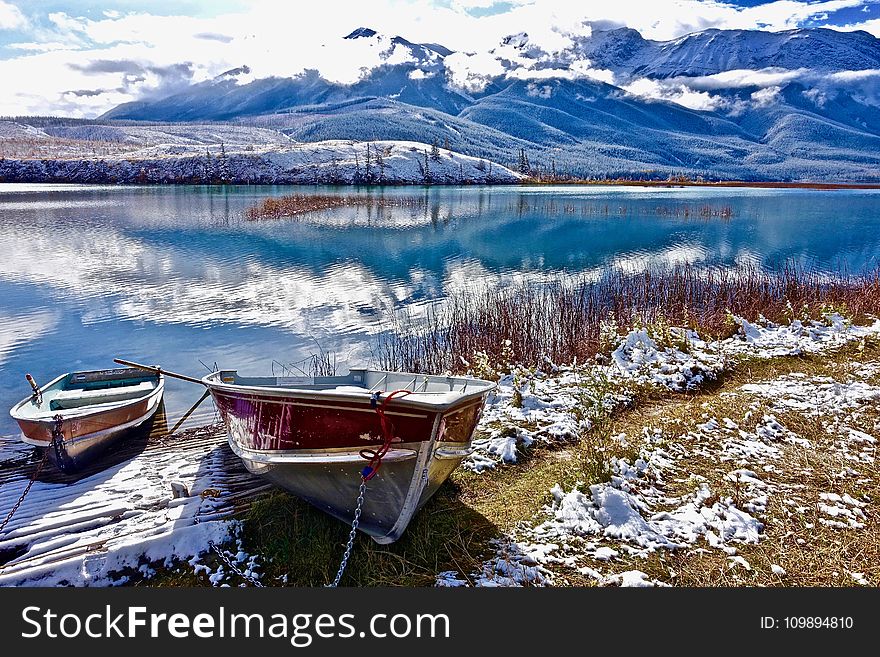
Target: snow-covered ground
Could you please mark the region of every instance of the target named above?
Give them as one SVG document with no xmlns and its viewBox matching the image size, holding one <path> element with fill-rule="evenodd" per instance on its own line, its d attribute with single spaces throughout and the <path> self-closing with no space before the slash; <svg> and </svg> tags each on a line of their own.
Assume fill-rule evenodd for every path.
<svg viewBox="0 0 880 657">
<path fill-rule="evenodd" d="M 796 409 L 814 418 L 834 441 L 833 449 L 847 465 L 838 473 L 841 481 L 865 482 L 858 466 L 875 464 L 877 438 L 853 427 L 866 406 L 880 401 L 880 388 L 866 381 L 880 372 L 880 363 L 860 365 L 845 384 L 823 377 L 792 374 L 770 381 L 746 384 L 730 394 L 742 399 L 744 415 L 738 422 L 728 417 L 708 417 L 685 433 L 670 436 L 660 428 L 644 427 L 642 436 L 614 436 L 620 444 L 641 444 L 636 459 L 609 458 L 609 481 L 566 488 L 556 485 L 549 491 L 552 500 L 536 518 L 496 543 L 497 553 L 476 573 L 441 572 L 437 579 L 438 586 L 529 586 L 554 584 L 558 568 L 592 578 L 600 585 L 639 586 L 661 585 L 640 571 L 616 568 L 622 557 L 643 558 L 659 550 L 719 550 L 725 554 L 730 568 L 753 568 L 738 552 L 738 546 L 763 541 L 765 526 L 763 519 L 771 495 L 784 496 L 785 503 L 801 514 L 814 507 L 823 525 L 841 530 L 864 529 L 868 499 L 857 499 L 842 490 L 821 491 L 811 505 L 804 502 L 805 487 L 780 477 L 784 445 L 815 449 L 810 440 L 785 427 L 773 413 Z M 766 321 L 758 325 L 739 320 L 739 334 L 723 341 L 706 343 L 690 332 L 684 344 L 662 348 L 646 330 L 631 331 L 623 340 L 607 366 L 595 365 L 527 375 L 520 371 L 504 378 L 484 417 L 485 435 L 467 466 L 478 472 L 516 461 L 519 451 L 537 441 L 564 441 L 590 427 L 584 408 L 611 410 L 629 399 L 632 382 L 684 392 L 713 379 L 735 360 L 812 353 L 880 334 L 880 321 L 868 327 L 851 326 L 835 313 L 822 321 L 779 326 Z M 713 489 L 705 478 L 690 472 L 686 463 L 695 455 L 723 464 L 723 490 Z M 770 571 L 779 578 L 786 572 L 775 563 Z"/>
<path fill-rule="evenodd" d="M 188 561 L 197 572 L 209 570 L 198 557 L 209 551 L 208 542 L 227 543 L 237 538 L 238 524 L 229 517 L 241 503 L 271 486 L 246 472 L 226 445 L 223 432 L 204 430 L 186 440 L 186 449 L 174 440 L 147 448 L 135 457 L 73 483 L 36 482 L 24 502 L 0 536 L 0 555 L 5 556 L 0 571 L 0 586 L 26 585 L 47 586 L 65 585 L 86 586 L 116 585 L 151 577 L 154 566 Z M 19 476 L 5 480 L 0 488 L 0 508 L 9 510 L 22 492 L 28 480 Z M 22 459 L 31 449 L 19 443 L 3 445 L 3 456 L 9 460 Z M 252 560 L 238 549 L 233 559 L 241 561 L 241 569 L 252 568 Z M 222 571 L 208 573 L 216 584 L 224 581 Z"/>
<path fill-rule="evenodd" d="M 744 358 L 767 358 L 813 353 L 880 333 L 880 319 L 870 326 L 853 326 L 834 312 L 821 321 L 796 321 L 789 325 L 779 325 L 766 321 L 756 325 L 736 317 L 739 329 L 736 335 L 721 341 L 704 341 L 693 331 L 672 329 L 674 345 L 663 346 L 645 329 L 631 330 L 612 353 L 609 365 L 550 366 L 537 370 L 517 369 L 501 378 L 498 389 L 488 401 L 474 445 L 476 450 L 463 466 L 479 473 L 502 462 L 515 463 L 519 449 L 537 442 L 552 443 L 577 438 L 590 428 L 593 418 L 631 402 L 637 386 L 652 386 L 676 392 L 692 391 L 717 379 L 732 362 Z"/>
<path fill-rule="evenodd" d="M 418 142 L 383 140 L 364 142 L 337 140 L 299 143 L 274 130 L 231 125 L 91 126 L 39 129 L 10 122 L 0 122 L 0 180 L 7 182 L 135 183 L 142 184 L 172 183 L 349 184 L 455 184 L 514 183 L 520 181 L 521 175 L 495 163 Z"/>
</svg>

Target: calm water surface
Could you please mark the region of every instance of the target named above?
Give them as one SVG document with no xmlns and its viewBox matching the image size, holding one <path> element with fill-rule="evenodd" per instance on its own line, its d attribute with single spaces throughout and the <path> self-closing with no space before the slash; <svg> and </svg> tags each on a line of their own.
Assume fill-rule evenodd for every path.
<svg viewBox="0 0 880 657">
<path fill-rule="evenodd" d="M 390 309 L 408 307 L 418 309 L 467 283 L 549 279 L 563 273 L 595 274 L 607 267 L 634 268 L 685 261 L 734 267 L 752 264 L 771 269 L 791 259 L 831 271 L 844 267 L 851 271 L 880 265 L 880 193 L 875 191 L 729 190 L 577 187 L 387 189 L 372 194 L 424 195 L 425 203 L 411 208 L 351 208 L 286 220 L 254 222 L 244 220 L 242 211 L 264 197 L 294 192 L 292 187 L 97 187 L 0 184 L 0 436 L 17 433 L 5 410 L 28 393 L 25 371 L 43 382 L 64 371 L 112 366 L 114 356 L 161 364 L 168 369 L 199 375 L 215 363 L 254 373 L 271 373 L 274 361 L 295 362 L 322 348 L 338 353 L 342 368 L 368 360 L 373 335 Z M 166 405 L 172 421 L 202 393 L 189 384 L 169 380 Z M 728 210 L 731 217 L 705 216 Z"/>
</svg>

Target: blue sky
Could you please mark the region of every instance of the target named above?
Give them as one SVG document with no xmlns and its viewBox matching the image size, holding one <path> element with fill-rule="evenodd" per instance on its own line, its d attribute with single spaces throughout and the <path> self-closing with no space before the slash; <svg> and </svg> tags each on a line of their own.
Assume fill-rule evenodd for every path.
<svg viewBox="0 0 880 657">
<path fill-rule="evenodd" d="M 506 35 L 527 30 L 530 40 L 548 51 L 564 48 L 568 34 L 624 25 L 639 30 L 646 38 L 667 39 L 708 28 L 784 29 L 824 26 L 845 30 L 862 29 L 880 37 L 880 0 L 777 0 L 773 2 L 700 0 L 391 0 L 329 0 L 306 3 L 281 0 L 216 0 L 208 3 L 191 0 L 81 0 L 0 0 L 0 76 L 7 85 L 0 102 L 0 115 L 50 113 L 95 116 L 121 102 L 164 93 L 213 77 L 223 71 L 247 63 L 255 76 L 292 75 L 306 68 L 317 68 L 330 79 L 344 82 L 356 80 L 362 68 L 376 64 L 375 53 L 339 38 L 361 25 L 419 42 L 436 42 L 467 53 L 489 52 Z"/>
</svg>

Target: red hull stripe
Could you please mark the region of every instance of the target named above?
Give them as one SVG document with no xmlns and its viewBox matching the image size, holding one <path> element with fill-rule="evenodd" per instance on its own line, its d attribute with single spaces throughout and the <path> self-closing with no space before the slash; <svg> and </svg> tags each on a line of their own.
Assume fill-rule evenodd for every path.
<svg viewBox="0 0 880 657">
<path fill-rule="evenodd" d="M 261 451 L 343 448 L 363 449 L 382 442 L 382 430 L 376 410 L 365 403 L 332 400 L 328 403 L 306 399 L 252 394 L 230 394 L 224 390 L 213 389 L 214 398 L 234 442 L 247 449 Z M 437 439 L 441 441 L 469 442 L 481 411 L 484 399 L 465 400 L 460 406 L 432 412 L 414 413 L 396 410 L 386 411 L 394 426 L 394 443 L 411 443 L 432 440 L 436 416 L 442 413 L 443 419 Z"/>
<path fill-rule="evenodd" d="M 216 405 L 223 416 L 232 439 L 243 447 L 253 450 L 290 450 L 336 448 L 343 447 L 361 449 L 382 442 L 382 430 L 375 410 L 364 405 L 327 404 L 243 395 L 227 395 L 214 390 Z M 431 439 L 436 414 L 399 413 L 393 417 L 395 442 L 419 442 Z"/>
<path fill-rule="evenodd" d="M 370 413 L 375 414 L 375 408 L 361 404 L 347 404 L 343 402 L 332 404 L 308 401 L 295 401 L 271 396 L 263 397 L 257 395 L 239 394 L 229 394 L 225 392 L 215 392 L 215 396 L 231 399 L 235 399 L 246 400 L 252 403 L 286 405 L 360 412 Z M 403 417 L 424 418 L 428 417 L 429 413 L 410 413 L 399 411 L 386 411 L 386 415 L 395 415 Z"/>
</svg>

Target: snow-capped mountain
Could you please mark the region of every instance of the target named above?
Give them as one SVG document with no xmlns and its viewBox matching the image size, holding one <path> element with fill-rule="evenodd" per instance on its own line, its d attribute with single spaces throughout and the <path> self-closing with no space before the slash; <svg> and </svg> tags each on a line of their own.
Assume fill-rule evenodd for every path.
<svg viewBox="0 0 880 657">
<path fill-rule="evenodd" d="M 514 165 L 520 148 L 528 150 L 531 167 L 582 175 L 660 175 L 671 172 L 725 178 L 880 180 L 880 40 L 865 32 L 842 32 L 826 29 L 802 29 L 780 32 L 708 30 L 665 42 L 644 39 L 635 29 L 591 30 L 570 37 L 568 46 L 550 53 L 523 32 L 510 35 L 486 54 L 455 53 L 439 44 L 416 43 L 363 26 L 342 37 L 377 50 L 380 65 L 362 69 L 360 80 L 341 85 L 312 69 L 291 77 L 256 78 L 246 65 L 163 99 L 123 104 L 101 118 L 158 121 L 233 121 L 278 129 L 297 140 L 342 139 L 395 139 L 442 143 L 462 152 Z"/>
<path fill-rule="evenodd" d="M 624 74 L 661 78 L 711 75 L 733 70 L 757 70 L 771 67 L 791 70 L 808 69 L 820 72 L 848 71 L 880 68 L 880 46 L 874 36 L 866 32 L 840 32 L 826 28 L 797 29 L 780 32 L 768 32 L 753 30 L 727 30 L 711 29 L 669 41 L 655 41 L 644 39 L 635 29 L 621 28 L 613 30 L 593 32 L 590 36 L 575 38 L 575 47 L 578 52 L 591 60 L 595 67 L 610 69 Z"/>
<path fill-rule="evenodd" d="M 359 28 L 342 38 L 349 40 L 365 40 L 380 51 L 381 65 L 363 73 L 360 80 L 350 85 L 329 82 L 316 71 L 310 70 L 294 77 L 284 78 L 274 77 L 250 80 L 241 73 L 251 74 L 247 65 L 231 70 L 211 80 L 194 85 L 186 91 L 149 103 L 137 102 L 124 104 L 105 114 L 102 118 L 119 118 L 139 120 L 186 121 L 195 120 L 224 120 L 306 106 L 325 106 L 332 110 L 336 105 L 376 97 L 393 98 L 408 104 L 439 109 L 448 113 L 456 113 L 469 104 L 469 99 L 447 86 L 444 60 L 452 51 L 435 44 L 414 44 L 399 36 L 387 37 L 367 28 Z"/>
</svg>

